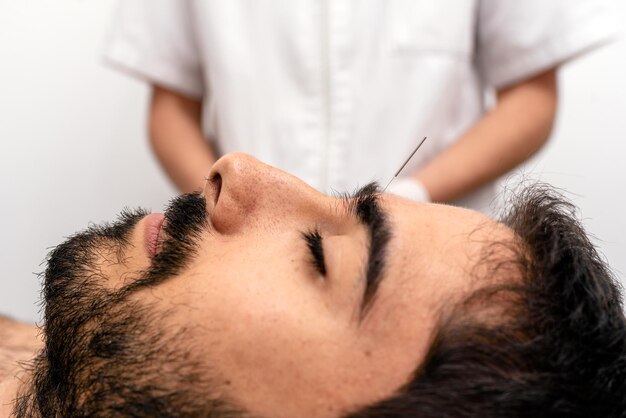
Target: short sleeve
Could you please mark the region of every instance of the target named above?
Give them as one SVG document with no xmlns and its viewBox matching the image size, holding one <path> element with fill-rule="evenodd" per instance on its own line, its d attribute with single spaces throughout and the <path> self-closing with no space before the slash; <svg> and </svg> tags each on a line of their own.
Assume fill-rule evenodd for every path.
<svg viewBox="0 0 626 418">
<path fill-rule="evenodd" d="M 481 0 L 478 11 L 476 59 L 479 72 L 485 84 L 492 87 L 500 88 L 528 78 L 550 68 L 560 65 L 615 38 L 617 34 L 617 26 L 610 13 L 611 5 L 610 0 Z"/>
<path fill-rule="evenodd" d="M 187 0 L 120 0 L 116 14 L 105 44 L 104 57 L 105 63 L 143 80 L 170 88 L 182 94 L 196 98 L 202 97 L 203 93 L 202 59 L 199 54 L 190 5 Z"/>
</svg>

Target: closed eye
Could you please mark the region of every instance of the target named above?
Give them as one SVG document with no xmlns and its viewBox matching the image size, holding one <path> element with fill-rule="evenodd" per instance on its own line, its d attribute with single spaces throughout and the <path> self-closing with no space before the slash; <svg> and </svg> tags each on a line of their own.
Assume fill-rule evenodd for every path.
<svg viewBox="0 0 626 418">
<path fill-rule="evenodd" d="M 326 276 L 326 267 L 322 242 L 322 237 L 318 229 L 301 234 L 307 245 L 311 254 L 310 262 L 315 268 L 322 276 Z"/>
</svg>

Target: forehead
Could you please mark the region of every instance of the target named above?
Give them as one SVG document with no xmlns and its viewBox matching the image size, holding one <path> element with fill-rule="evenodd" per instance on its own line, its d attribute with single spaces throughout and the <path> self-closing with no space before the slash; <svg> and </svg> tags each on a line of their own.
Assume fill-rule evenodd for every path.
<svg viewBox="0 0 626 418">
<path fill-rule="evenodd" d="M 477 261 L 482 251 L 495 241 L 509 240 L 513 238 L 513 232 L 507 227 L 491 218 L 472 210 L 442 204 L 419 204 L 390 196 L 386 196 L 382 201 L 391 223 L 394 237 L 390 256 L 395 263 L 396 275 L 422 276 L 425 272 L 456 276 Z"/>
<path fill-rule="evenodd" d="M 485 251 L 492 243 L 513 239 L 513 232 L 500 223 L 477 212 L 452 206 L 431 204 L 417 204 L 386 195 L 381 201 L 389 217 L 393 236 L 389 246 L 386 272 L 377 297 L 365 325 L 378 341 L 389 341 L 395 344 L 407 344 L 415 348 L 414 354 L 416 362 L 425 354 L 442 310 L 458 301 L 485 282 L 479 267 Z"/>
</svg>

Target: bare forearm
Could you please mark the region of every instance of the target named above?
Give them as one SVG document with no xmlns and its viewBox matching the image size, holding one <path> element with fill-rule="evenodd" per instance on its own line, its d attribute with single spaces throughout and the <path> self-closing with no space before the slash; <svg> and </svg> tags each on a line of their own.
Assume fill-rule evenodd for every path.
<svg viewBox="0 0 626 418">
<path fill-rule="evenodd" d="M 462 138 L 441 154 L 419 172 L 417 177 L 427 189 L 432 200 L 438 202 L 447 202 L 457 199 L 508 172 L 529 158 L 545 144 L 551 131 L 556 113 L 557 101 L 556 70 L 551 70 L 516 86 L 499 92 L 497 106 L 468 131 Z"/>
<path fill-rule="evenodd" d="M 151 144 L 154 152 L 163 167 L 176 186 L 183 192 L 197 191 L 201 188 L 204 177 L 215 160 L 215 155 L 209 144 L 205 141 L 201 127 L 201 103 L 178 95 L 169 91 L 156 87 L 154 87 L 150 113 L 150 134 Z"/>
</svg>

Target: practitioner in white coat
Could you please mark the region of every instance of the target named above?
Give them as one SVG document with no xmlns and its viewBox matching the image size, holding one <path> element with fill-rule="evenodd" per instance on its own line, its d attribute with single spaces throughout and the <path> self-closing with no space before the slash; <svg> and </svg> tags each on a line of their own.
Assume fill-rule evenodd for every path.
<svg viewBox="0 0 626 418">
<path fill-rule="evenodd" d="M 414 200 L 454 203 L 487 212 L 496 192 L 494 181 L 533 155 L 548 140 L 557 108 L 557 69 L 563 63 L 608 41 L 613 35 L 604 3 L 600 0 L 374 0 L 370 1 L 326 0 L 211 1 L 205 0 L 129 0 L 122 3 L 106 45 L 105 57 L 109 63 L 149 82 L 153 90 L 150 109 L 150 138 L 155 153 L 174 183 L 183 191 L 198 190 L 210 165 L 222 154 L 241 150 L 297 176 L 321 191 L 349 191 L 374 179 L 385 183 L 424 135 L 429 138 L 389 191 Z M 495 93 L 494 106 L 488 106 L 489 91 Z"/>
</svg>

